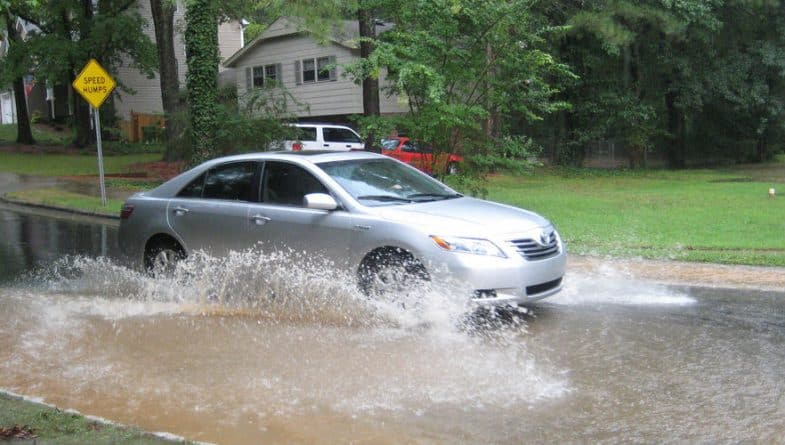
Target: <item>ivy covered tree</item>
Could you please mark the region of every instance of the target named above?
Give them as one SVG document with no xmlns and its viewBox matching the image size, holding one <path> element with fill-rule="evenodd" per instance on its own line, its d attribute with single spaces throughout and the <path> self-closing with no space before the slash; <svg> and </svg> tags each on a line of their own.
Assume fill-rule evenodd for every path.
<svg viewBox="0 0 785 445">
<path fill-rule="evenodd" d="M 215 137 L 218 126 L 218 99 L 217 80 L 219 64 L 218 39 L 219 11 L 217 3 L 213 0 L 188 0 L 186 4 L 186 23 L 185 34 L 187 69 L 186 75 L 192 147 L 191 164 L 197 164 L 214 157 L 217 153 Z"/>
</svg>

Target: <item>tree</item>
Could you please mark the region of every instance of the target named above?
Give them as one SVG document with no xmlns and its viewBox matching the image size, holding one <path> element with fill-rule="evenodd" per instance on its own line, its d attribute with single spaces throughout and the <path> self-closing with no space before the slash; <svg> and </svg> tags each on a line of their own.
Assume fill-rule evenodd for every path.
<svg viewBox="0 0 785 445">
<path fill-rule="evenodd" d="M 135 0 L 37 0 L 12 2 L 12 11 L 21 18 L 37 26 L 38 31 L 30 35 L 23 43 L 33 62 L 33 69 L 39 81 L 48 80 L 55 85 L 70 85 L 78 73 L 90 58 L 96 58 L 110 73 L 122 64 L 128 63 L 151 76 L 156 63 L 153 45 L 142 30 L 143 20 L 135 9 Z M 88 144 L 91 138 L 88 105 L 74 94 L 73 108 L 75 112 L 73 124 L 77 130 L 74 145 L 81 146 Z M 120 83 L 119 88 L 126 88 Z"/>
<path fill-rule="evenodd" d="M 20 144 L 34 144 L 35 142 L 32 132 L 27 106 L 23 76 L 30 72 L 31 62 L 29 54 L 25 50 L 21 37 L 17 31 L 17 18 L 11 11 L 12 2 L 0 3 L 0 20 L 4 21 L 6 26 L 6 34 L 9 41 L 9 50 L 5 58 L 5 62 L 0 70 L 0 85 L 5 84 L 10 81 L 13 86 L 17 116 L 17 135 L 16 142 Z"/>
<path fill-rule="evenodd" d="M 526 1 L 488 1 L 446 0 L 426 2 L 404 0 L 385 3 L 384 11 L 394 26 L 376 39 L 375 49 L 368 59 L 349 67 L 349 72 L 360 79 L 386 69 L 392 85 L 387 92 L 395 94 L 408 103 L 409 113 L 395 120 L 397 127 L 411 137 L 439 151 L 452 152 L 461 151 L 470 157 L 475 169 L 481 175 L 502 164 L 506 166 L 524 165 L 533 146 L 527 138 L 513 137 L 517 129 L 512 127 L 509 117 L 515 114 L 529 121 L 537 121 L 547 114 L 566 105 L 554 99 L 558 83 L 572 75 L 550 55 L 542 37 L 543 28 Z M 491 116 L 497 116 L 496 132 L 488 132 L 483 126 Z"/>
<path fill-rule="evenodd" d="M 218 101 L 217 82 L 219 58 L 218 51 L 218 38 L 219 10 L 214 0 L 189 0 L 186 4 L 186 26 L 185 33 L 187 68 L 186 80 L 188 92 L 189 113 L 192 137 L 192 147 L 191 164 L 198 164 L 217 155 L 215 136 L 218 126 L 217 117 L 217 105 Z"/>
<path fill-rule="evenodd" d="M 167 117 L 165 133 L 167 145 L 163 160 L 171 161 L 180 155 L 176 151 L 176 142 L 181 136 L 181 129 L 176 115 L 181 111 L 180 90 L 178 68 L 175 56 L 174 37 L 174 16 L 176 5 L 168 0 L 150 0 L 151 12 L 153 20 L 158 57 L 159 77 L 161 92 L 162 105 L 164 113 Z"/>
<path fill-rule="evenodd" d="M 370 5 L 360 5 L 357 12 L 360 41 L 360 58 L 364 60 L 368 60 L 372 54 L 374 49 L 374 41 L 376 37 L 376 21 L 373 16 L 373 12 Z M 378 79 L 378 73 L 364 73 L 362 81 L 363 113 L 365 117 L 380 117 L 379 77 Z M 379 142 L 377 140 L 377 135 L 375 131 L 369 131 L 366 138 L 365 143 L 366 150 L 380 152 Z"/>
</svg>

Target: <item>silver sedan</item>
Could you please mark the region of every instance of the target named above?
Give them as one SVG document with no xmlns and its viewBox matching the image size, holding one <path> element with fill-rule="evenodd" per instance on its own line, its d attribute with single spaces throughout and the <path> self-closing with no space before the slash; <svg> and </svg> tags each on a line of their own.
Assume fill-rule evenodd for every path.
<svg viewBox="0 0 785 445">
<path fill-rule="evenodd" d="M 389 294 L 418 280 L 434 283 L 459 283 L 472 292 L 471 297 L 480 304 L 516 304 L 541 299 L 561 290 L 567 253 L 560 237 L 549 221 L 530 211 L 462 195 L 429 176 L 392 158 L 365 152 L 309 152 L 249 153 L 211 160 L 188 171 L 150 191 L 134 194 L 125 204 L 121 213 L 120 244 L 126 254 L 149 270 L 164 268 L 200 249 L 214 256 L 258 246 L 264 251 L 285 248 L 323 258 L 356 274 L 360 289 L 368 295 Z"/>
</svg>

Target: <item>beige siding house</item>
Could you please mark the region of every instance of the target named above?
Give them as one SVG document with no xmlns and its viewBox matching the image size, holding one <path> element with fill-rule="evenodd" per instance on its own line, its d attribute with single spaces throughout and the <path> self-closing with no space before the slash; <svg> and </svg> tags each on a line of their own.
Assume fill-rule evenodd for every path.
<svg viewBox="0 0 785 445">
<path fill-rule="evenodd" d="M 117 80 L 132 90 L 133 94 L 116 89 L 114 95 L 114 100 L 117 116 L 126 135 L 133 139 L 138 135 L 138 129 L 134 130 L 133 120 L 135 116 L 161 115 L 163 112 L 161 96 L 160 82 L 157 73 L 153 78 L 149 78 L 144 74 L 132 67 L 130 61 L 117 68 Z M 220 56 L 223 61 L 243 47 L 243 31 L 241 23 L 236 20 L 219 25 L 218 35 Z M 178 66 L 178 75 L 181 88 L 185 88 L 186 60 L 184 38 L 182 32 L 185 26 L 184 20 L 185 8 L 182 1 L 178 1 L 175 16 L 175 55 Z M 155 41 L 154 27 L 149 0 L 141 0 L 137 2 L 138 11 L 147 22 L 145 32 L 154 43 Z M 232 70 L 221 65 L 219 74 L 223 84 L 232 84 L 236 81 Z"/>
<path fill-rule="evenodd" d="M 282 17 L 269 26 L 266 31 L 228 59 L 223 66 L 236 69 L 238 95 L 241 99 L 251 88 L 263 86 L 271 80 L 282 83 L 283 87 L 303 106 L 290 111 L 303 121 L 314 120 L 346 123 L 349 115 L 363 114 L 362 89 L 348 75 L 344 75 L 341 65 L 347 64 L 359 58 L 359 47 L 356 41 L 358 35 L 357 22 L 345 21 L 342 28 L 334 32 L 330 40 L 322 44 L 307 31 L 300 21 L 294 18 Z M 396 97 L 389 97 L 381 91 L 380 96 L 381 114 L 406 113 L 405 104 L 400 104 Z M 379 82 L 384 86 L 384 78 Z"/>
</svg>

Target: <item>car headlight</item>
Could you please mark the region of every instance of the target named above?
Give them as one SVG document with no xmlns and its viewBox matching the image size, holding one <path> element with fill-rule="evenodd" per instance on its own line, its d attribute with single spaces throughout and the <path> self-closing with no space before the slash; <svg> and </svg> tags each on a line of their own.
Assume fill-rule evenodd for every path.
<svg viewBox="0 0 785 445">
<path fill-rule="evenodd" d="M 438 246 L 445 250 L 479 255 L 494 256 L 504 258 L 506 257 L 502 250 L 491 241 L 485 239 L 456 237 L 431 235 L 430 237 L 435 243 Z"/>
</svg>

